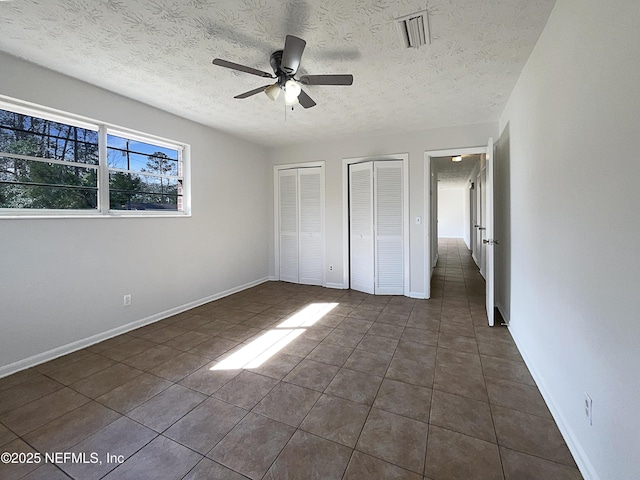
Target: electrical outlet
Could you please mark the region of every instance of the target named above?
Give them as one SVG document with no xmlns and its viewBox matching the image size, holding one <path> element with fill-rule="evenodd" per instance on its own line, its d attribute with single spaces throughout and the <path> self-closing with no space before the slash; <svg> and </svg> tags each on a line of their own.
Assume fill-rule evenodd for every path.
<svg viewBox="0 0 640 480">
<path fill-rule="evenodd" d="M 333 271 L 334 269 L 333 265 L 330 265 L 329 267 L 329 271 Z"/>
<path fill-rule="evenodd" d="M 585 415 L 589 421 L 589 425 L 592 425 L 592 413 L 593 401 L 590 396 L 586 393 L 585 392 L 584 405 L 584 409 Z"/>
<path fill-rule="evenodd" d="M 126 294 L 125 296 L 124 294 L 123 305 L 124 306 L 130 306 L 132 301 L 132 295 L 130 294 Z"/>
</svg>

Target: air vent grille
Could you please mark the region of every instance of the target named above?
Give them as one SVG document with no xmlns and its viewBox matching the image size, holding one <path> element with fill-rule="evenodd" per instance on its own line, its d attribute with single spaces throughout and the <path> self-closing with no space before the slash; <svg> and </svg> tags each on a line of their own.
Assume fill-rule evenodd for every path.
<svg viewBox="0 0 640 480">
<path fill-rule="evenodd" d="M 396 19 L 398 30 L 403 42 L 405 48 L 418 48 L 423 45 L 427 45 L 431 44 L 430 37 L 428 15 L 428 11 L 422 11 L 402 17 Z"/>
</svg>

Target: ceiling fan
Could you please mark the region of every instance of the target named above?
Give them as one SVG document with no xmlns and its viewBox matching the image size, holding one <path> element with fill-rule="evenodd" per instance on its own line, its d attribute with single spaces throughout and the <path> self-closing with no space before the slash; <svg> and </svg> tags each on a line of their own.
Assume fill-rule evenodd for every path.
<svg viewBox="0 0 640 480">
<path fill-rule="evenodd" d="M 292 106 L 298 103 L 305 108 L 313 107 L 317 104 L 307 93 L 303 91 L 300 85 L 353 85 L 353 76 L 349 74 L 339 75 L 334 74 L 324 75 L 304 75 L 299 78 L 295 78 L 306 43 L 303 39 L 287 34 L 285 41 L 284 49 L 273 52 L 270 57 L 270 63 L 275 75 L 249 67 L 217 58 L 213 59 L 213 64 L 266 78 L 277 79 L 274 84 L 266 85 L 235 96 L 236 99 L 243 99 L 265 91 L 267 96 L 273 100 L 277 99 L 281 91 L 284 91 L 286 105 Z"/>
</svg>

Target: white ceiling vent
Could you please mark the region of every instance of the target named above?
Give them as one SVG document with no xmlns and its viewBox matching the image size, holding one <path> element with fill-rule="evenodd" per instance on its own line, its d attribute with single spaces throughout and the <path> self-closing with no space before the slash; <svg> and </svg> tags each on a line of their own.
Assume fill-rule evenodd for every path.
<svg viewBox="0 0 640 480">
<path fill-rule="evenodd" d="M 430 37 L 428 16 L 428 12 L 425 10 L 395 19 L 402 40 L 406 48 L 418 48 L 424 45 L 429 45 L 431 42 Z"/>
</svg>

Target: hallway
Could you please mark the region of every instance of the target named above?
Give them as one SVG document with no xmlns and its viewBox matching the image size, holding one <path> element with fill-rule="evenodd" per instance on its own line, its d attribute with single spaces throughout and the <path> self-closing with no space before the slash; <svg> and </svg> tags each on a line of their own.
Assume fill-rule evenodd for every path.
<svg viewBox="0 0 640 480">
<path fill-rule="evenodd" d="M 0 477 L 4 479 L 235 479 L 485 479 L 578 479 L 582 478 L 505 326 L 488 328 L 484 308 L 484 283 L 462 240 L 441 240 L 439 261 L 432 282 L 432 300 L 419 300 L 274 282 L 267 283 L 158 322 L 0 380 L 0 452 L 72 452 L 98 455 L 101 463 L 59 463 L 0 464 Z M 121 457 L 112 462 L 105 461 L 107 453 Z"/>
</svg>

